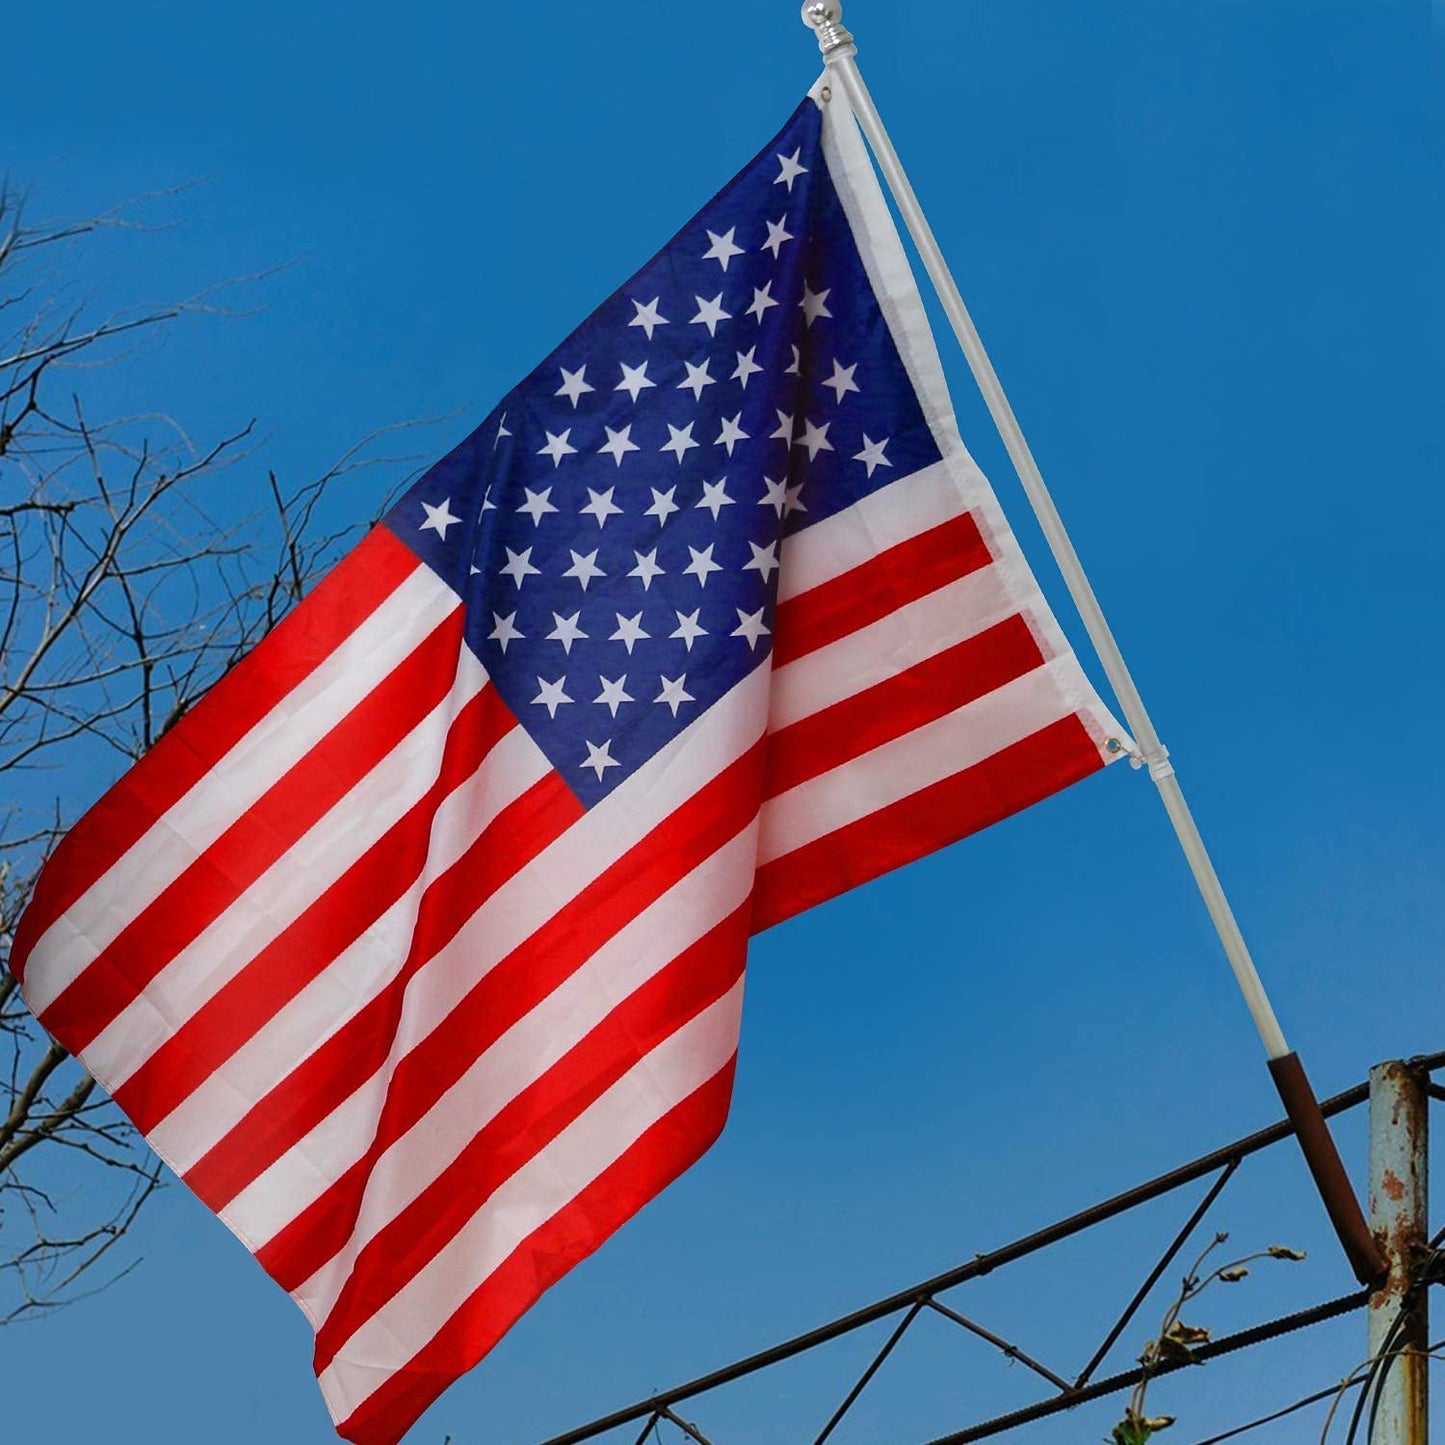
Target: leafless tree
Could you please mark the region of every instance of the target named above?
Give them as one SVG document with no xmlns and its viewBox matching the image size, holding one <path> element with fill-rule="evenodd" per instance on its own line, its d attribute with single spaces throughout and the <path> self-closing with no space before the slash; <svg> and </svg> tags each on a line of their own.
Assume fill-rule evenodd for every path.
<svg viewBox="0 0 1445 1445">
<path fill-rule="evenodd" d="M 115 229 L 143 229 L 135 206 L 76 222 L 31 223 L 18 196 L 0 188 L 0 773 L 9 786 L 0 798 L 0 965 L 7 965 L 12 931 L 47 852 L 77 813 L 181 716 L 211 683 L 269 630 L 341 549 L 351 529 L 327 525 L 328 495 L 360 468 L 383 462 L 404 470 L 414 459 L 385 455 L 384 432 L 367 438 L 316 480 L 290 487 L 262 468 L 249 425 L 202 446 L 162 411 L 92 415 L 86 398 L 123 393 L 127 364 L 186 316 L 222 310 L 217 292 L 165 307 L 106 313 L 74 281 L 86 251 Z M 109 1255 L 161 1181 L 160 1164 L 91 1078 L 29 1015 L 8 967 L 0 967 L 0 1324 L 52 1310 L 117 1277 Z"/>
</svg>

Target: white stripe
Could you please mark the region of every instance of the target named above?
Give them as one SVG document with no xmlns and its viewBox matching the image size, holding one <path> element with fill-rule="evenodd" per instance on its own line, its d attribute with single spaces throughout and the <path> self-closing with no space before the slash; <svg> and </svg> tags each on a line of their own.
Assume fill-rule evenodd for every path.
<svg viewBox="0 0 1445 1445">
<path fill-rule="evenodd" d="M 339 1424 L 418 1353 L 460 1307 L 534 1231 L 567 1206 L 649 1128 L 727 1066 L 735 1051 L 742 995 L 741 981 L 725 996 L 659 1045 L 493 1194 L 459 1234 L 408 1281 L 406 1286 L 352 1335 L 318 1380 L 333 1417 Z"/>
<path fill-rule="evenodd" d="M 359 1087 L 345 1103 L 265 1171 L 221 1212 L 229 1225 L 244 1238 L 261 1244 L 275 1235 L 364 1154 L 382 1109 L 393 1066 L 434 1029 L 488 972 L 721 771 L 748 750 L 763 733 L 767 708 L 768 668 L 762 664 L 486 900 L 465 926 L 409 981 L 401 1020 L 386 1064 Z"/>
<path fill-rule="evenodd" d="M 1015 602 L 1006 591 L 1001 574 L 991 566 L 976 571 L 890 613 L 880 619 L 774 670 L 769 729 L 772 733 L 880 683 L 1015 614 Z"/>
<path fill-rule="evenodd" d="M 763 805 L 758 860 L 760 866 L 867 816 L 979 762 L 1027 736 L 1077 711 L 1071 685 L 1079 670 L 1071 654 L 1037 668 L 977 700 L 778 795 Z"/>
<path fill-rule="evenodd" d="M 614 1009 L 740 906 L 752 891 L 757 831 L 755 821 L 636 917 L 549 996 L 503 1034 L 407 1133 L 383 1154 L 370 1175 L 358 1220 L 343 1250 L 294 1293 L 309 1319 L 325 1320 L 363 1247 L 444 1172 L 484 1126 L 605 1020 Z"/>
<path fill-rule="evenodd" d="M 416 648 L 417 644 L 460 605 L 458 598 L 431 569 L 420 565 L 338 648 L 258 723 L 54 922 L 37 943 L 26 968 L 26 998 L 34 1012 L 41 1013 L 125 927 Z"/>
<path fill-rule="evenodd" d="M 84 1051 L 85 1065 L 112 1091 L 132 1075 L 177 1029 L 176 1021 L 189 1019 L 266 948 L 423 797 L 437 779 L 448 731 L 461 710 L 486 684 L 488 675 L 468 648 L 462 649 L 455 683 L 447 696 L 260 877 L 174 958 Z"/>
<path fill-rule="evenodd" d="M 427 885 L 455 862 L 506 806 L 541 779 L 550 768 L 545 756 L 521 727 L 515 727 L 495 744 L 478 770 L 441 804 L 433 820 L 424 867 L 407 891 L 328 966 L 265 1024 L 148 1135 L 151 1143 L 179 1173 L 189 1169 L 261 1098 L 326 1041 L 394 978 L 407 956 L 422 895 Z"/>
<path fill-rule="evenodd" d="M 899 479 L 786 538 L 782 547 L 778 598 L 779 604 L 876 559 L 882 552 L 964 514 L 970 509 L 944 463 L 937 463 Z"/>
</svg>

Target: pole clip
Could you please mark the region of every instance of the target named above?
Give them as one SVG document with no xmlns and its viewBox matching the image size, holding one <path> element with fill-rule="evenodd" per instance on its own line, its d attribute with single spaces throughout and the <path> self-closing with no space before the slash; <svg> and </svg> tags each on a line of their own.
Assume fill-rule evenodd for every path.
<svg viewBox="0 0 1445 1445">
<path fill-rule="evenodd" d="M 1175 775 L 1175 770 L 1169 760 L 1169 749 L 1159 742 L 1154 749 L 1134 751 L 1130 756 L 1130 766 L 1136 769 L 1147 767 L 1151 780 L 1157 784 L 1167 778 Z"/>
<path fill-rule="evenodd" d="M 857 53 L 853 35 L 841 23 L 841 4 L 836 0 L 806 0 L 801 9 L 802 22 L 814 32 L 826 65 L 836 59 L 852 57 Z"/>
</svg>

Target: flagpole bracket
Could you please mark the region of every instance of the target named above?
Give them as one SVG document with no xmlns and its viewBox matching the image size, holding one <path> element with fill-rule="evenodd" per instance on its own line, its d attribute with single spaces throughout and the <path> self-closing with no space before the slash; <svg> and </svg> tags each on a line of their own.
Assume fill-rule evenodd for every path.
<svg viewBox="0 0 1445 1445">
<path fill-rule="evenodd" d="M 857 52 L 854 37 L 841 22 L 841 5 L 835 0 L 806 0 L 801 9 L 802 22 L 814 31 L 825 64 L 855 56 Z"/>
</svg>

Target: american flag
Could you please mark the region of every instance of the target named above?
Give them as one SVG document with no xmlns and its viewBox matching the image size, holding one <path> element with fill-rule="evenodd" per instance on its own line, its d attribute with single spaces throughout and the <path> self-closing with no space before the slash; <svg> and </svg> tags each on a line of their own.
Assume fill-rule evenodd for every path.
<svg viewBox="0 0 1445 1445">
<path fill-rule="evenodd" d="M 293 1296 L 316 1329 L 315 1370 L 340 1434 L 355 1442 L 392 1442 L 548 1288 L 700 1155 L 721 1129 L 730 1100 L 748 935 L 1018 810 L 1100 767 L 1130 746 L 1086 680 L 1042 598 L 990 490 L 959 441 L 923 308 L 860 138 L 843 102 L 815 88 L 773 142 L 417 484 L 300 607 L 84 818 L 57 851 L 20 926 L 13 963 L 35 1013 L 94 1073 L 163 1157 Z"/>
</svg>

